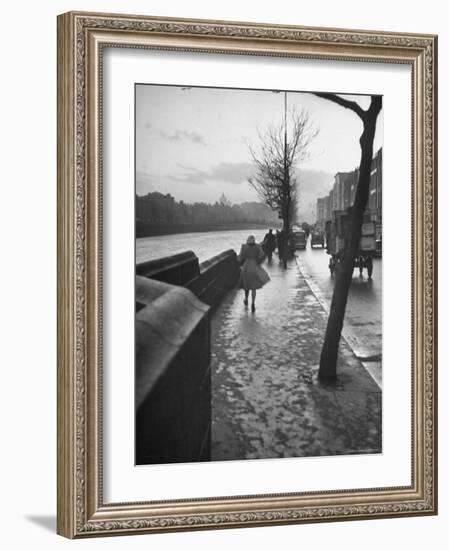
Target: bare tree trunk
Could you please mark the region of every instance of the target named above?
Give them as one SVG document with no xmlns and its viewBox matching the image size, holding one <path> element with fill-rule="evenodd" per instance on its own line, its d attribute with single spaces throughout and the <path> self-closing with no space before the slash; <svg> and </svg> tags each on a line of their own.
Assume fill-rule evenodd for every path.
<svg viewBox="0 0 449 550">
<path fill-rule="evenodd" d="M 373 96 L 370 107 L 367 111 L 363 111 L 363 118 L 358 111 L 364 123 L 364 129 L 360 139 L 361 151 L 361 159 L 359 171 L 359 178 L 355 197 L 350 219 L 350 242 L 343 252 L 341 260 L 336 273 L 336 279 L 324 341 L 321 353 L 318 377 L 323 380 L 331 380 L 337 377 L 337 365 L 338 351 L 344 319 L 348 295 L 352 279 L 354 261 L 358 253 L 364 214 L 369 195 L 370 174 L 373 155 L 373 146 L 377 117 L 381 107 L 381 97 Z"/>
<path fill-rule="evenodd" d="M 290 217 L 291 199 L 289 187 L 289 178 L 287 172 L 286 181 L 286 192 L 287 198 L 285 202 L 284 226 L 283 228 L 284 232 L 284 236 L 282 257 L 283 267 L 287 269 L 287 263 L 289 251 L 289 247 L 290 223 Z"/>
</svg>

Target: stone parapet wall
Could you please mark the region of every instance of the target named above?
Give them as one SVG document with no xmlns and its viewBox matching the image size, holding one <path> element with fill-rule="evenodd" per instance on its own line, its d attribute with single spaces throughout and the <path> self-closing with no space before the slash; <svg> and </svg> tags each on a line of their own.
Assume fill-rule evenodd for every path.
<svg viewBox="0 0 449 550">
<path fill-rule="evenodd" d="M 200 264 L 200 274 L 186 285 L 198 297 L 205 303 L 209 305 L 214 309 L 216 308 L 230 289 L 235 287 L 239 279 L 240 270 L 236 254 L 234 250 L 228 250 Z"/>
<path fill-rule="evenodd" d="M 229 290 L 236 285 L 239 275 L 239 267 L 236 254 L 233 250 L 228 250 L 200 264 L 192 251 L 136 265 L 136 331 L 135 335 L 136 379 L 136 464 L 147 464 L 206 461 L 210 460 L 211 382 L 210 363 L 210 311 L 218 305 Z"/>
<path fill-rule="evenodd" d="M 135 395 L 136 415 L 136 464 L 144 464 L 210 461 L 210 330 L 209 307 L 196 298 L 188 289 L 137 276 L 136 281 L 136 299 L 142 306 L 136 315 L 136 391 Z"/>
<path fill-rule="evenodd" d="M 175 285 L 184 286 L 193 279 L 199 276 L 200 272 L 198 257 L 191 251 L 187 251 L 181 253 L 162 258 L 141 263 L 136 265 L 136 275 L 138 275 Z"/>
<path fill-rule="evenodd" d="M 239 266 L 235 251 L 231 249 L 219 254 L 200 264 L 195 254 L 190 251 L 136 265 L 136 274 L 142 276 L 175 285 L 183 286 L 190 289 L 193 293 L 205 303 L 215 308 L 221 301 L 228 291 L 237 284 L 239 277 Z M 137 309 L 140 307 L 138 302 Z"/>
</svg>

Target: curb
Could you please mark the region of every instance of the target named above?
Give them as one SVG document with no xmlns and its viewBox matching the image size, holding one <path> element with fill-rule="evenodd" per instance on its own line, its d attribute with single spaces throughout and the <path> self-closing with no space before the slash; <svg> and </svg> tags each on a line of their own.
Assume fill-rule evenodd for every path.
<svg viewBox="0 0 449 550">
<path fill-rule="evenodd" d="M 380 357 L 368 356 L 362 353 L 363 349 L 359 347 L 358 340 L 350 329 L 343 327 L 341 336 L 349 347 L 353 353 L 376 384 L 382 391 L 382 384 L 373 373 L 367 364 L 372 362 L 381 360 Z M 326 300 L 322 297 L 322 293 L 318 286 L 307 277 L 300 264 L 298 257 L 295 254 L 295 262 L 299 272 L 305 281 L 311 291 L 325 312 L 329 314 L 330 308 Z"/>
</svg>

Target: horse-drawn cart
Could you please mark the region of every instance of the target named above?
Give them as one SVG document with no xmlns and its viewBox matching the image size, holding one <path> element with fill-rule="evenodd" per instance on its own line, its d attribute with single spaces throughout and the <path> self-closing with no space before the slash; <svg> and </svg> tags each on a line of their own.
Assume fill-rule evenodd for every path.
<svg viewBox="0 0 449 550">
<path fill-rule="evenodd" d="M 332 220 L 326 222 L 325 230 L 326 234 L 326 252 L 330 255 L 329 264 L 329 268 L 331 275 L 337 270 L 344 251 L 349 245 L 350 231 L 350 213 L 346 210 L 333 212 Z M 363 269 L 367 269 L 368 278 L 371 279 L 373 270 L 373 257 L 376 253 L 376 232 L 375 224 L 369 220 L 367 215 L 366 220 L 362 225 L 362 230 L 359 245 L 359 250 L 354 262 L 353 269 L 359 268 L 360 276 L 363 276 Z"/>
</svg>

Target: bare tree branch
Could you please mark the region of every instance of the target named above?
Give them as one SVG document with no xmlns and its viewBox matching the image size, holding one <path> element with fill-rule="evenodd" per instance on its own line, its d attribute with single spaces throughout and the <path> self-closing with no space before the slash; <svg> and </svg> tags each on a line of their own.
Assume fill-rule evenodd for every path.
<svg viewBox="0 0 449 550">
<path fill-rule="evenodd" d="M 313 94 L 321 98 L 326 99 L 346 108 L 351 110 L 355 112 L 363 121 L 366 114 L 366 111 L 361 108 L 356 102 L 347 100 L 336 94 L 331 93 L 317 92 L 313 92 Z"/>
<path fill-rule="evenodd" d="M 298 182 L 294 175 L 297 165 L 310 157 L 309 149 L 311 143 L 316 136 L 318 131 L 311 122 L 309 114 L 305 109 L 299 111 L 291 110 L 288 122 L 288 136 L 286 135 L 285 122 L 279 125 L 272 125 L 264 132 L 258 131 L 259 144 L 257 149 L 250 145 L 248 147 L 255 166 L 255 173 L 248 181 L 261 199 L 271 208 L 280 212 L 284 222 L 284 231 L 289 232 L 291 223 L 294 219 L 298 198 L 297 186 Z"/>
</svg>

